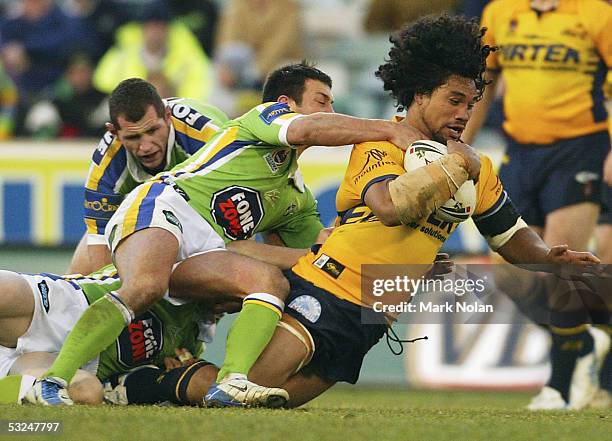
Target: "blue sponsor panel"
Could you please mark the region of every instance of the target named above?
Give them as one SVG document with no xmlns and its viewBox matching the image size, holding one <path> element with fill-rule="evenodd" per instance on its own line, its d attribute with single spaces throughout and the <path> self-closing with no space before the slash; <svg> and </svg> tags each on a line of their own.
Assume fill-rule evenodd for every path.
<svg viewBox="0 0 612 441">
<path fill-rule="evenodd" d="M 72 184 L 66 183 L 62 185 L 62 244 L 69 244 L 77 243 L 85 232 L 85 225 L 83 219 L 83 194 L 84 192 L 82 184 Z"/>
<path fill-rule="evenodd" d="M 32 183 L 28 181 L 14 181 L 6 180 L 2 186 L 2 198 L 3 204 L 2 221 L 4 241 L 9 244 L 27 244 L 32 242 L 33 237 L 32 230 L 33 209 L 32 198 L 33 194 L 32 187 Z"/>
</svg>

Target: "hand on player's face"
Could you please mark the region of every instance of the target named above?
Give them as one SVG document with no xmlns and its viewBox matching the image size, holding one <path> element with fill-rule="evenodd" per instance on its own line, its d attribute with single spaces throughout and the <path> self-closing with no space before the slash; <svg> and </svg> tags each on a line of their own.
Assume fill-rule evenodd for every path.
<svg viewBox="0 0 612 441">
<path fill-rule="evenodd" d="M 449 154 L 456 153 L 462 156 L 466 161 L 468 165 L 467 171 L 470 179 L 477 181 L 480 171 L 480 158 L 477 152 L 470 146 L 464 143 L 451 140 L 447 142 L 447 150 Z"/>
<path fill-rule="evenodd" d="M 129 152 L 136 157 L 141 164 L 148 169 L 157 170 L 164 167 L 165 163 L 170 125 L 169 115 L 159 116 L 152 105 L 150 105 L 142 118 L 135 122 L 129 121 L 120 115 L 117 120 L 119 126 L 116 133 L 122 143 Z"/>
<path fill-rule="evenodd" d="M 473 80 L 468 78 L 452 75 L 447 82 L 438 88 L 424 101 L 423 112 L 423 119 L 425 124 L 431 133 L 431 137 L 438 142 L 445 143 L 449 140 L 459 140 L 471 115 L 473 107 L 478 98 L 478 93 Z"/>
</svg>

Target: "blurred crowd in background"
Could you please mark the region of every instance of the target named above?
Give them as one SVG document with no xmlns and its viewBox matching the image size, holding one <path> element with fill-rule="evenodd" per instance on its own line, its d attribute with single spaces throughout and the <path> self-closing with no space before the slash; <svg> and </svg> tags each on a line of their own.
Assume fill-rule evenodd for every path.
<svg viewBox="0 0 612 441">
<path fill-rule="evenodd" d="M 108 117 L 106 97 L 120 81 L 129 77 L 143 77 L 154 83 L 163 97 L 177 96 L 201 99 L 222 109 L 231 117 L 240 115 L 260 101 L 260 87 L 267 73 L 285 63 L 305 59 L 314 62 L 334 79 L 335 110 L 363 117 L 388 117 L 394 105 L 384 93 L 373 73 L 382 62 L 389 48 L 388 37 L 391 32 L 422 15 L 446 11 L 478 17 L 488 0 L 0 0 L 0 141 L 15 137 L 58 138 L 95 137 L 102 135 Z"/>
</svg>

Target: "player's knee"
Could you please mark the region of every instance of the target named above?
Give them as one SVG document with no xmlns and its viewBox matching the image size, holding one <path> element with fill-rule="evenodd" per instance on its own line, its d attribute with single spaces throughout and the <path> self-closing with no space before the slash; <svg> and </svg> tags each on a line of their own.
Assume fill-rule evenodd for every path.
<svg viewBox="0 0 612 441">
<path fill-rule="evenodd" d="M 279 268 L 269 265 L 268 265 L 265 271 L 256 275 L 259 287 L 256 291 L 265 292 L 274 295 L 284 301 L 288 295 L 290 287 L 288 281 L 284 276 Z"/>
<path fill-rule="evenodd" d="M 163 298 L 168 289 L 168 282 L 164 283 L 163 281 L 152 279 L 143 279 L 138 281 L 138 283 L 133 283 L 128 286 L 125 285 L 119 292 L 121 299 L 136 313 L 141 313 L 157 301 Z"/>
<path fill-rule="evenodd" d="M 86 377 L 73 380 L 68 389 L 69 396 L 76 404 L 97 405 L 102 404 L 104 397 L 102 384 L 93 375 L 89 375 Z"/>
</svg>

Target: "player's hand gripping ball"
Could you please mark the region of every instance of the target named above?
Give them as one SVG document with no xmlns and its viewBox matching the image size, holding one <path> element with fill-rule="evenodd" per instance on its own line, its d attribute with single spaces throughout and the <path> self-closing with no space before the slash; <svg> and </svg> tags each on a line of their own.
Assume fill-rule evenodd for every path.
<svg viewBox="0 0 612 441">
<path fill-rule="evenodd" d="M 459 223 L 468 219 L 473 213 L 476 207 L 476 189 L 473 180 L 466 180 L 459 188 L 452 198 L 445 203 L 434 213 L 435 217 L 443 221 L 455 223 Z M 411 171 L 424 166 L 438 159 L 447 153 L 447 147 L 443 144 L 430 140 L 420 140 L 415 142 L 407 149 L 404 159 L 404 167 L 406 171 Z"/>
</svg>

